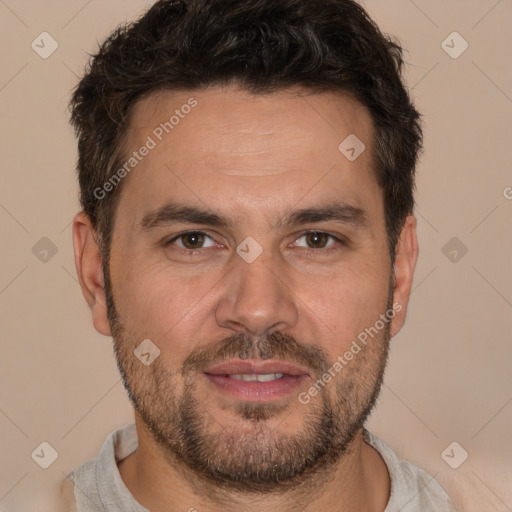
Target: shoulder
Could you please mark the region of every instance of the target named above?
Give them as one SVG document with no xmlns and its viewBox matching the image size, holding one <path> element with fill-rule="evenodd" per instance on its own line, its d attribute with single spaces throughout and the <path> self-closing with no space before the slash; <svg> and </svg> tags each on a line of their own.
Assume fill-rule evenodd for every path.
<svg viewBox="0 0 512 512">
<path fill-rule="evenodd" d="M 119 428 L 109 434 L 103 444 L 97 457 L 87 461 L 69 473 L 61 485 L 61 507 L 57 512 L 95 512 L 105 509 L 104 501 L 114 495 L 127 492 L 124 487 L 117 468 L 117 461 L 121 460 L 132 452 L 137 446 L 137 439 L 135 425 L 131 424 Z"/>
<path fill-rule="evenodd" d="M 399 510 L 405 512 L 451 512 L 455 511 L 447 494 L 435 479 L 435 478 L 411 463 L 400 459 L 389 445 L 368 431 L 364 431 L 364 440 L 376 449 L 380 454 L 387 466 L 391 482 L 391 495 L 385 512 L 394 512 Z"/>
<path fill-rule="evenodd" d="M 60 488 L 60 493 L 58 507 L 56 512 L 78 512 L 74 492 L 74 484 L 69 478 L 65 478 L 62 482 Z"/>
</svg>

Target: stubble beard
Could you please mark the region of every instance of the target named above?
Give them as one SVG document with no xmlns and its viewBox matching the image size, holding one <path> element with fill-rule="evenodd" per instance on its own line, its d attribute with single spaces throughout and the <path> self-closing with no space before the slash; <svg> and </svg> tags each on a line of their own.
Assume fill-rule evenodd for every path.
<svg viewBox="0 0 512 512">
<path fill-rule="evenodd" d="M 144 366 L 132 353 L 141 340 L 131 336 L 120 319 L 114 303 L 109 280 L 105 275 L 108 314 L 117 363 L 125 387 L 136 412 L 170 464 L 181 466 L 217 488 L 246 493 L 264 494 L 285 492 L 305 485 L 328 474 L 348 451 L 355 436 L 363 427 L 378 398 L 387 361 L 390 337 L 389 323 L 356 355 L 308 405 L 302 405 L 294 394 L 288 402 L 270 403 L 239 402 L 230 407 L 229 416 L 236 415 L 237 422 L 216 421 L 213 412 L 218 412 L 211 397 L 199 397 L 197 389 L 197 369 L 203 361 L 217 362 L 235 357 L 267 359 L 273 357 L 308 365 L 317 381 L 333 364 L 319 347 L 304 344 L 287 335 L 277 332 L 257 340 L 242 335 L 230 336 L 214 347 L 195 347 L 178 372 L 169 370 L 163 357 L 159 357 L 149 366 Z M 290 413 L 291 408 L 304 411 L 302 425 L 295 434 L 279 433 L 279 426 Z M 390 290 L 387 307 L 391 307 L 392 295 Z"/>
</svg>

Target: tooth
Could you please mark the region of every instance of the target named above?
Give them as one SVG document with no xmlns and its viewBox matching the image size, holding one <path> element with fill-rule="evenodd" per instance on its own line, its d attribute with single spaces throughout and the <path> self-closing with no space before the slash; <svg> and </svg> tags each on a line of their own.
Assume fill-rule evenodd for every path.
<svg viewBox="0 0 512 512">
<path fill-rule="evenodd" d="M 248 382 L 252 381 L 256 381 L 257 379 L 255 374 L 231 374 L 230 377 L 235 379 L 238 380 L 242 380 Z"/>
<path fill-rule="evenodd" d="M 265 382 L 275 380 L 280 378 L 283 377 L 283 374 L 277 373 L 273 373 L 275 374 L 262 374 L 257 376 L 258 382 Z"/>
<path fill-rule="evenodd" d="M 280 373 L 273 373 L 271 374 L 231 374 L 230 377 L 237 380 L 241 380 L 247 382 L 266 382 L 278 379 L 284 376 Z"/>
</svg>

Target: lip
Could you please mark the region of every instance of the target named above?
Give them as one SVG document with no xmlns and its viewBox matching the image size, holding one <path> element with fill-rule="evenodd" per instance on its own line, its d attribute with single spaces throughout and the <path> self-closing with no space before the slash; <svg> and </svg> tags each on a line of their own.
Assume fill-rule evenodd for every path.
<svg viewBox="0 0 512 512">
<path fill-rule="evenodd" d="M 203 373 L 210 383 L 214 385 L 216 389 L 239 400 L 255 402 L 267 401 L 285 397 L 294 391 L 310 377 L 308 372 L 290 363 L 275 361 L 258 362 L 252 361 L 238 361 L 232 360 L 213 366 Z M 282 373 L 283 377 L 272 381 L 262 382 L 248 382 L 235 379 L 229 376 L 233 374 L 242 374 L 259 374 Z"/>
</svg>

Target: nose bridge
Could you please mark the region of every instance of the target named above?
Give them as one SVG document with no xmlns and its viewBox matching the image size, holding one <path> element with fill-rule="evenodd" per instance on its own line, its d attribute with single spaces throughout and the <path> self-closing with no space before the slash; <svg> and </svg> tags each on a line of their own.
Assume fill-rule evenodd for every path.
<svg viewBox="0 0 512 512">
<path fill-rule="evenodd" d="M 220 325 L 239 331 L 244 330 L 254 335 L 260 335 L 266 331 L 272 329 L 289 327 L 295 324 L 298 316 L 293 294 L 286 284 L 286 271 L 278 255 L 274 254 L 270 248 L 258 250 L 251 240 L 240 244 L 233 262 L 234 268 L 225 278 L 229 280 L 223 295 L 219 300 L 216 310 L 217 320 Z M 254 259 L 255 251 L 260 252 Z"/>
</svg>

